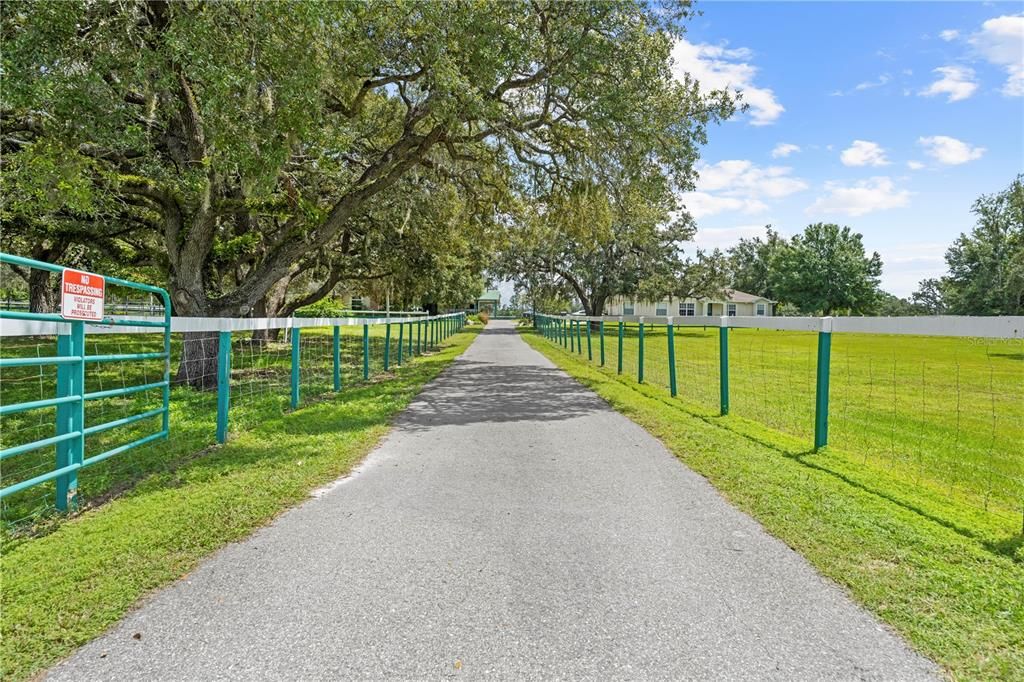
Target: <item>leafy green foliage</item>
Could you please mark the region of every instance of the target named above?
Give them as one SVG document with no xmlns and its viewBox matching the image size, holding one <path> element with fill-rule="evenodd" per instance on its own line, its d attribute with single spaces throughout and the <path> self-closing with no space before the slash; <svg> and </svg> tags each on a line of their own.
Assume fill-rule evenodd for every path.
<svg viewBox="0 0 1024 682">
<path fill-rule="evenodd" d="M 568 192 L 549 196 L 528 221 L 514 230 L 498 259 L 497 271 L 504 276 L 515 280 L 521 289 L 540 289 L 547 305 L 565 298 L 564 294 L 549 297 L 557 291 L 556 281 L 566 285 L 588 315 L 601 315 L 607 300 L 614 295 L 627 294 L 653 300 L 668 296 L 685 297 L 716 292 L 724 284 L 721 254 L 697 252 L 696 259 L 683 259 L 682 247 L 696 233 L 692 219 L 685 212 L 673 216 L 676 206 L 672 190 L 655 172 L 641 177 L 606 177 L 602 184 L 580 182 Z"/>
<path fill-rule="evenodd" d="M 1020 175 L 1004 190 L 996 194 L 980 196 L 972 208 L 978 222 L 970 233 L 962 233 L 945 253 L 950 275 L 937 281 L 923 281 L 917 296 L 924 300 L 941 301 L 941 306 L 953 314 L 968 315 L 1024 315 L 1024 175 Z"/>
<path fill-rule="evenodd" d="M 109 250 L 132 254 L 170 286 L 176 313 L 190 315 L 274 314 L 327 295 L 335 282 L 381 278 L 405 298 L 428 296 L 439 303 L 462 298 L 487 264 L 488 241 L 481 233 L 508 222 L 511 193 L 548 192 L 594 174 L 593 161 L 603 153 L 634 175 L 654 167 L 660 180 L 683 190 L 692 185 L 692 166 L 707 123 L 733 107 L 729 94 L 699 95 L 694 82 L 678 83 L 671 74 L 669 52 L 689 13 L 688 3 L 604 2 L 546 4 L 369 2 L 104 3 L 12 2 L 3 12 L 3 127 L 19 135 L 3 142 L 13 165 L 9 180 L 18 187 L 7 224 L 31 242 L 28 225 L 41 217 L 88 205 L 68 241 L 81 244 L 95 224 L 134 224 Z M 46 164 L 38 187 L 26 169 Z"/>
<path fill-rule="evenodd" d="M 869 314 L 875 310 L 880 296 L 879 286 L 882 264 L 879 254 L 866 255 L 861 235 L 848 228 L 832 224 L 817 223 L 808 226 L 804 231 L 787 241 L 768 226 L 766 239 L 745 239 L 728 252 L 732 288 L 768 297 L 799 313 L 830 315 L 836 313 Z"/>
<path fill-rule="evenodd" d="M 773 290 L 770 265 L 774 256 L 786 242 L 769 224 L 766 228 L 766 236 L 763 240 L 759 237 L 744 238 L 728 251 L 728 263 L 730 288 L 775 300 L 779 300 L 778 294 Z"/>
</svg>

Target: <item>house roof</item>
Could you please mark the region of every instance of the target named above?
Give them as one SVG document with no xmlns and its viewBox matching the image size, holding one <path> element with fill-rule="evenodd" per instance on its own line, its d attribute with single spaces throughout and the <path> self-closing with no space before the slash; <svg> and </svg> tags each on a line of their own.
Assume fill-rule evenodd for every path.
<svg viewBox="0 0 1024 682">
<path fill-rule="evenodd" d="M 771 300 L 764 297 L 732 289 L 726 289 L 725 293 L 729 302 L 742 303 L 751 303 L 759 301 L 767 301 L 771 302 Z"/>
<path fill-rule="evenodd" d="M 478 297 L 478 301 L 487 301 L 500 302 L 500 292 L 496 289 L 486 290 L 481 296 Z"/>
</svg>

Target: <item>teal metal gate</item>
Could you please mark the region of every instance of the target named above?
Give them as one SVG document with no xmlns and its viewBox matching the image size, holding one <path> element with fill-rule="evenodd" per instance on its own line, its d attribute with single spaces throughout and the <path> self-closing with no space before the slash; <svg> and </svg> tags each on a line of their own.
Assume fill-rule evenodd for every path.
<svg viewBox="0 0 1024 682">
<path fill-rule="evenodd" d="M 56 391 L 52 398 L 0 405 L 0 417 L 31 410 L 56 408 L 54 436 L 0 449 L 0 463 L 12 457 L 54 446 L 56 453 L 52 469 L 44 473 L 0 488 L 0 499 L 29 488 L 52 480 L 56 481 L 55 507 L 60 510 L 72 509 L 77 505 L 78 471 L 134 448 L 169 436 L 171 307 L 168 293 L 161 288 L 104 276 L 106 284 L 134 289 L 159 296 L 164 306 L 163 320 L 103 317 L 102 321 L 89 322 L 65 319 L 61 314 L 0 310 L 0 320 L 52 323 L 57 335 L 55 355 L 43 357 L 0 357 L 0 369 L 30 366 L 56 366 Z M 86 326 L 152 327 L 163 334 L 162 352 L 88 355 L 86 348 Z M 91 392 L 85 391 L 86 365 L 96 363 L 152 360 L 161 359 L 165 362 L 162 381 Z M 86 426 L 86 406 L 91 401 L 156 390 L 161 390 L 161 406 L 108 422 Z M 160 428 L 156 432 L 99 453 L 86 453 L 86 437 L 155 417 L 160 417 Z M 49 271 L 62 275 L 67 268 L 0 252 L 0 263 Z"/>
</svg>

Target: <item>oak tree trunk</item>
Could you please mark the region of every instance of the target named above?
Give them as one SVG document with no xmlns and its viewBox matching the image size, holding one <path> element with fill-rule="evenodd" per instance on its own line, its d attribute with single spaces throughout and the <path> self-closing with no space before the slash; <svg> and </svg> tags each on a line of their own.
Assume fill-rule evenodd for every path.
<svg viewBox="0 0 1024 682">
<path fill-rule="evenodd" d="M 187 385 L 200 390 L 212 390 L 217 388 L 218 358 L 218 332 L 185 332 L 181 356 L 174 382 Z"/>
<path fill-rule="evenodd" d="M 34 268 L 30 271 L 28 280 L 29 292 L 29 311 L 35 313 L 47 313 L 54 312 L 56 308 L 56 294 L 51 284 L 51 271 Z"/>
</svg>

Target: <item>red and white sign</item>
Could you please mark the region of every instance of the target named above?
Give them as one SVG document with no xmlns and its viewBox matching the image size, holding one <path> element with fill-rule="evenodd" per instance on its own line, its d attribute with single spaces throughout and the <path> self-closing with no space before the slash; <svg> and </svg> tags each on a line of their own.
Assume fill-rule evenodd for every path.
<svg viewBox="0 0 1024 682">
<path fill-rule="evenodd" d="M 105 280 L 102 276 L 69 269 L 64 269 L 62 277 L 62 288 L 61 315 L 64 319 L 99 321 L 103 320 L 104 310 Z"/>
</svg>

